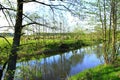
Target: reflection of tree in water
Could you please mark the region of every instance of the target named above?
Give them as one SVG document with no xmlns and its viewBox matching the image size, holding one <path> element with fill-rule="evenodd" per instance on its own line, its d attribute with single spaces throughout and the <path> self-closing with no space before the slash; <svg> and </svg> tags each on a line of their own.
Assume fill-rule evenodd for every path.
<svg viewBox="0 0 120 80">
<path fill-rule="evenodd" d="M 33 66 L 29 61 L 27 62 L 20 63 L 21 66 L 17 67 L 16 73 L 15 76 L 15 80 L 41 80 L 41 68 L 40 68 L 37 66 L 36 66 L 38 63 L 38 61 L 35 61 Z"/>
<path fill-rule="evenodd" d="M 44 62 L 44 64 L 42 66 L 42 72 L 43 80 L 62 80 L 62 78 L 66 78 L 70 71 L 71 67 L 77 65 L 78 63 L 82 63 L 84 58 L 84 55 L 90 53 L 91 49 L 89 48 L 85 48 L 82 50 L 83 49 L 75 50 L 72 51 L 72 55 L 70 57 L 68 52 L 68 54 L 58 55 L 60 56 L 57 62 L 55 59 L 55 57 L 53 57 L 53 62 L 51 63 L 46 62 L 48 61 L 45 57 Z"/>
<path fill-rule="evenodd" d="M 76 50 L 74 50 L 69 53 L 62 54 L 58 55 L 60 57 L 53 56 L 45 58 L 44 57 L 42 64 L 41 61 L 33 60 L 37 63 L 33 63 L 33 64 L 29 62 L 27 62 L 31 64 L 26 65 L 28 64 L 22 64 L 27 66 L 29 67 L 25 67 L 23 70 L 25 71 L 24 69 L 27 69 L 29 74 L 28 73 L 28 78 L 29 76 L 34 80 L 41 80 L 41 76 L 42 76 L 42 80 L 65 80 L 65 79 L 70 73 L 72 67 L 77 65 L 78 64 L 82 63 L 84 58 L 86 54 L 89 55 L 91 55 L 93 53 L 97 53 L 97 56 L 100 57 L 101 55 L 101 53 L 100 46 L 95 46 L 97 47 L 91 47 L 93 48 L 87 47 L 82 49 Z M 25 79 L 25 74 L 22 73 L 23 77 L 22 75 L 23 79 L 22 77 L 23 80 Z M 38 75 L 39 73 L 39 77 Z"/>
<path fill-rule="evenodd" d="M 47 59 L 43 60 L 45 61 L 45 64 L 42 65 L 42 74 L 43 80 L 62 80 L 63 79 L 64 80 L 67 76 L 70 70 L 71 66 L 69 65 L 71 65 L 68 60 L 68 58 L 67 60 L 65 55 L 60 55 L 60 57 L 58 61 L 57 62 L 54 58 L 56 57 L 53 57 L 53 60 L 55 60 L 51 63 L 47 63 Z"/>
<path fill-rule="evenodd" d="M 102 45 L 95 45 L 97 46 L 93 46 L 84 48 L 84 54 L 89 54 L 87 53 L 91 54 L 95 54 L 99 60 L 103 55 L 102 49 Z"/>
<path fill-rule="evenodd" d="M 71 66 L 69 65 L 71 65 L 67 58 L 66 59 L 66 55 L 61 55 L 63 54 L 59 55 L 59 59 L 57 60 L 56 61 L 54 56 L 52 57 L 53 59 L 52 63 L 51 61 L 50 63 L 48 58 L 44 58 L 44 63 L 42 64 L 36 60 L 35 59 L 33 64 L 33 62 L 28 62 L 30 61 L 26 62 L 20 63 L 21 67 L 20 65 L 19 67 L 16 71 L 15 79 L 18 80 L 18 79 L 23 80 L 65 80 L 65 79 L 69 73 Z"/>
<path fill-rule="evenodd" d="M 79 63 L 82 63 L 83 61 L 84 55 L 84 51 L 78 50 L 73 50 L 72 52 L 73 54 L 70 58 L 69 60 L 71 61 L 71 65 L 74 66 Z M 77 54 L 77 52 L 78 52 L 78 53 Z"/>
<path fill-rule="evenodd" d="M 79 50 L 74 50 L 73 49 L 72 54 L 69 58 L 68 55 L 70 53 L 66 54 L 61 54 L 59 55 L 59 59 L 57 60 L 56 61 L 55 57 L 52 57 L 53 62 L 49 63 L 48 64 L 48 59 L 46 58 L 44 59 L 44 63 L 45 64 L 41 65 L 42 73 L 41 71 L 42 75 L 42 79 L 45 80 L 65 80 L 65 79 L 69 74 L 72 66 L 79 64 L 77 63 L 82 63 L 84 56 L 84 52 L 86 51 L 82 51 L 82 52 Z"/>
<path fill-rule="evenodd" d="M 98 44 L 94 50 L 94 54 L 95 52 L 98 59 L 99 58 L 100 59 L 103 55 L 102 48 L 103 47 L 99 45 Z"/>
</svg>

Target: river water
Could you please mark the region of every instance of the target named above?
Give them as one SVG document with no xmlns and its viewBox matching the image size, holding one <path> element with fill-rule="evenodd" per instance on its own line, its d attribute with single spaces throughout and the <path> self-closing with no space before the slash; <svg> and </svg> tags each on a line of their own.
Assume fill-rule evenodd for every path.
<svg viewBox="0 0 120 80">
<path fill-rule="evenodd" d="M 76 74 L 86 69 L 95 67 L 96 66 L 104 63 L 102 51 L 102 47 L 101 45 L 97 45 L 97 46 L 84 47 L 76 50 L 72 50 L 67 52 L 62 53 L 62 54 L 58 52 L 58 54 L 43 58 L 26 61 L 18 63 L 17 64 L 17 68 L 15 76 L 15 80 L 67 80 L 68 77 Z M 52 54 L 51 52 L 50 54 Z"/>
</svg>

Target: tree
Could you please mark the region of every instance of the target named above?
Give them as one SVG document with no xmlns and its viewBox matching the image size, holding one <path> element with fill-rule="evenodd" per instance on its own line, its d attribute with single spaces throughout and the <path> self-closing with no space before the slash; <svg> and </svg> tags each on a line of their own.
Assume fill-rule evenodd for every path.
<svg viewBox="0 0 120 80">
<path fill-rule="evenodd" d="M 63 2 L 64 4 L 67 3 L 67 5 L 58 4 L 56 5 L 52 4 L 48 4 L 37 0 L 16 0 L 17 6 L 17 10 L 14 9 L 11 5 L 11 1 L 7 0 L 9 2 L 10 6 L 11 7 L 2 6 L 4 5 L 0 4 L 0 10 L 2 10 L 5 17 L 9 24 L 8 16 L 7 18 L 8 15 L 12 23 L 12 20 L 9 14 L 9 11 L 13 11 L 16 12 L 15 17 L 15 26 L 13 22 L 12 28 L 13 26 L 14 30 L 14 36 L 12 45 L 11 54 L 9 55 L 9 59 L 7 61 L 8 65 L 7 70 L 7 80 L 12 80 L 14 79 L 14 75 L 16 67 L 17 58 L 20 45 L 20 40 L 22 35 L 22 31 L 24 27 L 31 25 L 37 25 L 46 27 L 51 29 L 55 29 L 52 23 L 52 27 L 49 25 L 43 24 L 32 19 L 28 16 L 23 13 L 23 4 L 32 2 L 37 3 L 41 5 L 41 4 L 49 7 L 53 13 L 54 15 L 54 9 L 62 10 L 66 11 L 66 10 L 70 11 L 73 15 L 78 17 L 82 16 L 82 19 L 88 18 L 85 16 L 90 16 L 92 14 L 96 15 L 97 13 L 97 17 L 99 15 L 100 20 L 102 28 L 103 38 L 103 43 L 104 55 L 106 63 L 109 63 L 108 50 L 110 50 L 111 48 L 109 45 L 112 45 L 112 49 L 112 53 L 110 57 L 110 60 L 113 64 L 116 58 L 116 40 L 117 18 L 118 12 L 117 14 L 118 4 L 119 1 L 115 0 L 98 0 L 98 3 L 95 3 L 86 2 L 83 0 L 68 0 L 68 2 Z M 109 26 L 109 40 L 107 44 L 107 32 L 108 24 Z M 23 24 L 24 17 L 28 19 L 30 22 L 26 24 Z M 91 7 L 95 7 L 90 9 L 86 6 L 83 4 L 90 4 L 87 6 Z M 112 39 L 111 37 L 110 35 L 112 35 Z M 112 44 L 108 44 L 111 43 L 112 41 Z M 6 11 L 6 12 L 4 11 L 5 9 Z M 106 15 L 109 14 L 109 16 Z M 1 74 L 3 71 L 2 69 L 2 71 Z M 81 10 L 81 14 L 80 12 Z M 108 23 L 109 20 L 109 24 Z M 111 59 L 112 57 L 112 61 Z M 97 5 L 98 4 L 98 7 Z M 60 8 L 61 7 L 63 8 Z M 5 64 L 6 66 L 6 63 Z"/>
<path fill-rule="evenodd" d="M 118 2 L 120 1 L 115 0 L 111 0 L 111 11 L 112 9 L 111 16 L 111 25 L 113 30 L 112 31 L 112 61 L 110 62 L 114 63 L 116 59 L 117 56 L 115 55 L 117 54 L 116 51 L 116 40 L 117 36 L 116 38 L 117 26 L 117 14 Z"/>
<path fill-rule="evenodd" d="M 115 61 L 117 57 L 116 54 L 119 54 L 115 51 L 118 51 L 115 49 L 117 49 L 116 45 L 117 41 L 116 37 L 117 35 L 117 27 L 118 23 L 117 25 L 119 18 L 118 20 L 118 16 L 119 8 L 118 9 L 119 3 L 120 1 L 116 0 L 98 0 L 96 1 L 91 2 L 89 1 L 84 1 L 81 3 L 85 3 L 85 4 L 83 10 L 83 11 L 86 15 L 86 12 L 88 16 L 92 15 L 96 15 L 96 19 L 98 23 L 99 21 L 101 24 L 100 23 L 102 30 L 102 34 L 103 46 L 103 50 L 105 62 L 106 64 L 113 63 L 115 62 L 113 61 Z M 88 6 L 92 8 L 87 8 L 87 6 L 85 6 L 86 5 L 90 5 Z M 78 3 L 80 2 L 75 1 Z"/>
<path fill-rule="evenodd" d="M 118 12 L 118 7 L 119 1 L 115 0 L 109 0 L 111 1 L 103 0 L 103 4 L 102 2 L 103 6 L 103 14 L 104 12 L 103 16 L 104 15 L 102 19 L 102 9 L 100 5 L 101 4 L 100 0 L 98 0 L 99 12 L 100 20 L 102 24 L 103 33 L 103 37 L 104 41 L 103 42 L 104 56 L 105 60 L 107 64 L 110 63 L 114 63 L 114 61 L 115 61 L 117 56 L 115 55 L 117 54 L 116 49 L 116 39 L 117 41 L 116 37 L 117 39 L 116 35 L 118 34 L 116 34 L 117 28 L 117 17 L 118 13 L 117 10 Z M 107 20 L 106 17 L 108 12 L 109 14 L 108 18 L 109 17 L 108 19 L 109 23 L 108 25 Z M 108 39 L 107 36 L 107 28 L 109 28 L 108 33 Z M 107 8 L 105 7 L 109 6 L 109 8 Z M 109 25 L 109 27 L 106 26 Z M 112 53 L 111 51 L 112 49 Z"/>
<path fill-rule="evenodd" d="M 17 0 L 17 8 L 16 21 L 14 29 L 15 27 L 15 29 L 13 41 L 11 52 L 11 53 L 9 57 L 8 64 L 7 73 L 8 75 L 7 80 L 12 80 L 14 77 L 14 75 L 16 67 L 17 57 L 17 52 L 19 48 L 20 43 L 21 33 L 23 26 L 22 28 L 22 24 L 23 10 L 23 0 Z"/>
<path fill-rule="evenodd" d="M 35 0 L 17 0 L 17 10 L 13 9 L 12 7 L 8 8 L 5 7 L 1 4 L 0 10 L 15 11 L 16 13 L 15 19 L 16 17 L 15 21 L 15 25 L 13 25 L 14 27 L 14 34 L 12 46 L 11 53 L 9 54 L 9 58 L 5 64 L 5 66 L 8 62 L 7 72 L 6 76 L 7 74 L 7 80 L 12 80 L 14 79 L 14 75 L 16 67 L 16 65 L 18 54 L 17 52 L 19 51 L 20 41 L 22 34 L 22 32 L 21 34 L 23 28 L 27 26 L 35 24 L 38 25 L 42 26 L 41 25 L 45 27 L 52 28 L 52 27 L 45 25 L 47 24 L 42 24 L 37 22 L 33 20 L 23 13 L 23 5 L 24 3 L 33 2 L 44 5 L 50 7 L 53 11 L 53 8 L 57 7 L 62 7 L 68 10 L 70 9 L 68 8 L 64 5 L 58 4 L 59 5 L 47 4 L 46 3 Z M 23 25 L 23 16 L 29 19 L 31 22 Z M 12 2 L 8 0 L 9 4 L 10 3 Z M 2 77 L 2 74 L 3 70 L 2 70 L 1 75 Z M 9 22 L 8 19 L 7 21 Z M 58 9 L 60 8 L 56 8 Z M 7 17 L 6 18 L 7 20 Z"/>
</svg>

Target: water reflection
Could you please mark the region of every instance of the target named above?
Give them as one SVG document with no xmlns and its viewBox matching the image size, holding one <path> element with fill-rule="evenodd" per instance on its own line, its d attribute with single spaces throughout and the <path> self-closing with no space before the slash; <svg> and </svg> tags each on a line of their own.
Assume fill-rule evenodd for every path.
<svg viewBox="0 0 120 80">
<path fill-rule="evenodd" d="M 103 63 L 103 61 L 101 46 L 99 45 L 97 46 L 87 47 L 76 50 L 70 51 L 63 54 L 58 54 L 53 56 L 47 57 L 43 59 L 39 60 L 33 60 L 26 62 L 22 62 L 17 64 L 17 67 L 19 67 L 16 71 L 16 80 L 63 80 L 67 79 L 67 77 L 78 73 L 88 68 L 94 67 L 98 65 Z"/>
</svg>

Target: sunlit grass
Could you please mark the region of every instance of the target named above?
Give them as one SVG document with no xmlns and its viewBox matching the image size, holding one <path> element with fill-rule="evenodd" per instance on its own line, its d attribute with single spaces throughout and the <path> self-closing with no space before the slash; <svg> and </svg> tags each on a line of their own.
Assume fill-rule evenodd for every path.
<svg viewBox="0 0 120 80">
<path fill-rule="evenodd" d="M 104 65 L 106 64 L 98 66 L 94 68 L 86 70 L 75 75 L 68 79 L 71 80 L 120 80 L 120 61 L 119 59 L 116 63 L 118 64 L 110 65 Z"/>
<path fill-rule="evenodd" d="M 94 43 L 90 42 L 90 39 L 86 37 L 87 38 L 83 37 L 85 38 L 79 38 L 81 39 L 77 38 L 77 39 L 73 37 L 66 39 L 61 38 L 57 39 L 59 38 L 56 38 L 52 39 L 54 38 L 46 39 L 48 38 L 38 39 L 34 39 L 33 36 L 29 37 L 33 39 L 27 39 L 25 35 L 25 37 L 21 37 L 19 49 L 18 53 L 17 51 L 19 59 L 21 57 L 28 56 L 32 55 L 32 56 L 41 53 L 39 54 L 47 52 L 45 53 L 48 53 L 48 51 L 52 51 L 50 52 L 54 51 L 53 52 L 62 50 L 63 51 L 76 49 L 81 47 L 84 46 L 92 45 Z M 2 38 L 0 38 L 0 49 L 1 53 L 0 56 L 0 60 L 4 60 L 4 59 L 8 58 L 8 56 L 11 50 L 11 46 Z M 13 40 L 13 37 L 6 37 L 10 44 L 12 44 Z M 52 55 L 51 53 L 50 55 Z"/>
<path fill-rule="evenodd" d="M 0 46 L 9 45 L 8 43 L 4 38 L 0 38 Z M 10 43 L 12 44 L 13 40 L 13 37 L 6 37 L 6 38 L 9 42 Z"/>
<path fill-rule="evenodd" d="M 9 42 L 9 43 L 5 40 L 5 39 L 0 37 L 0 63 L 1 65 L 4 61 L 5 60 L 7 59 L 10 52 L 11 46 L 11 45 L 8 44 L 10 43 L 11 44 L 12 44 L 13 38 L 11 37 L 6 37 L 6 38 Z"/>
</svg>

